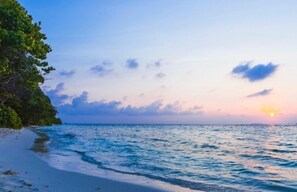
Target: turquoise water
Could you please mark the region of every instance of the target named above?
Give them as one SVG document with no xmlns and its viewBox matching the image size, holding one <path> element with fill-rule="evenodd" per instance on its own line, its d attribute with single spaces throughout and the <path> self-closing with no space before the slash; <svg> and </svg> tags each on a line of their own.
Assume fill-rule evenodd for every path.
<svg viewBox="0 0 297 192">
<path fill-rule="evenodd" d="M 61 126 L 39 128 L 38 131 L 47 134 L 51 139 L 48 145 L 48 153 L 62 156 L 75 154 L 80 160 L 96 166 L 97 170 L 105 170 L 128 175 L 140 176 L 195 190 L 214 191 L 297 191 L 297 126 L 251 126 L 201 125 L 63 125 Z"/>
</svg>

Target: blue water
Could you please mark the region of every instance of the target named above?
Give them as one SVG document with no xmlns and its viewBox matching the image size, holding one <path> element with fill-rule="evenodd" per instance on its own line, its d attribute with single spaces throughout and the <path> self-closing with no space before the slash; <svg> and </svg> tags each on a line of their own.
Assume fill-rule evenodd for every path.
<svg viewBox="0 0 297 192">
<path fill-rule="evenodd" d="M 39 128 L 38 131 L 43 132 L 51 138 L 48 144 L 49 153 L 75 155 L 82 161 L 95 165 L 98 170 L 105 170 L 130 175 L 140 176 L 195 190 L 214 191 L 297 191 L 297 126 L 249 126 L 245 125 L 237 126 L 212 125 L 208 126 L 204 125 L 64 125 L 59 126 Z"/>
</svg>

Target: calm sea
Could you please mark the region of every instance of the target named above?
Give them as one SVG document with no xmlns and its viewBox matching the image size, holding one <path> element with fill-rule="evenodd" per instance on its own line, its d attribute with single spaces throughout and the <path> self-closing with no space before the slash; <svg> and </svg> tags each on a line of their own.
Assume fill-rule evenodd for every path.
<svg viewBox="0 0 297 192">
<path fill-rule="evenodd" d="M 48 136 L 50 140 L 46 142 L 47 148 L 43 156 L 52 166 L 87 173 L 98 173 L 104 176 L 109 175 L 131 178 L 145 178 L 155 181 L 160 181 L 173 186 L 179 186 L 186 189 L 210 191 L 297 191 L 297 126 L 279 126 L 239 125 L 235 126 L 225 125 L 63 125 L 59 126 L 38 128 L 37 131 Z"/>
</svg>

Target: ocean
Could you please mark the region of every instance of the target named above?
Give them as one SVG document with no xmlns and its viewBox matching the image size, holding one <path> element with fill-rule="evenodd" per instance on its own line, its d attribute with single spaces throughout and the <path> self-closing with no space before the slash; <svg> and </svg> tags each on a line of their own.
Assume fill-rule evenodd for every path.
<svg viewBox="0 0 297 192">
<path fill-rule="evenodd" d="M 36 145 L 44 145 L 41 151 L 39 146 L 39 155 L 52 166 L 62 169 L 79 172 L 133 182 L 139 182 L 154 181 L 171 186 L 170 191 L 174 191 L 175 187 L 181 189 L 209 191 L 297 191 L 297 126 L 240 125 L 72 125 L 66 125 L 38 128 L 34 131 L 43 137 L 36 141 Z"/>
</svg>

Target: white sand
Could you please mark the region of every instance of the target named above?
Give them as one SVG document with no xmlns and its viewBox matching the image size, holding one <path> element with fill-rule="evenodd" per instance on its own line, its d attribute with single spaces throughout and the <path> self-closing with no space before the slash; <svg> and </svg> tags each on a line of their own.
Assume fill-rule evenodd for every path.
<svg viewBox="0 0 297 192">
<path fill-rule="evenodd" d="M 0 139 L 1 139 L 7 136 L 7 135 L 11 135 L 10 134 L 18 132 L 18 131 L 12 129 L 4 128 L 0 128 Z"/>
<path fill-rule="evenodd" d="M 11 191 L 22 192 L 31 191 L 54 192 L 130 192 L 161 192 L 162 190 L 139 185 L 116 181 L 67 171 L 59 170 L 49 166 L 49 165 L 38 157 L 34 152 L 30 150 L 34 140 L 37 136 L 35 133 L 27 129 L 23 129 L 20 131 L 13 131 L 0 128 L 0 191 Z M 2 173 L 8 170 L 16 171 L 16 175 L 6 175 Z"/>
</svg>

